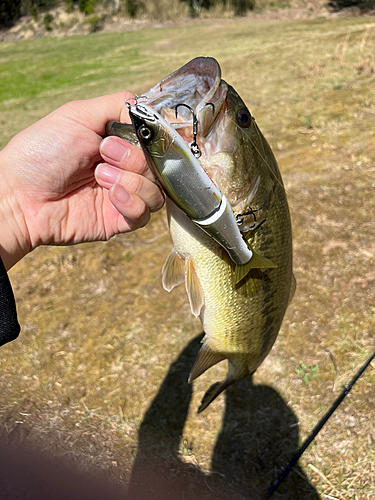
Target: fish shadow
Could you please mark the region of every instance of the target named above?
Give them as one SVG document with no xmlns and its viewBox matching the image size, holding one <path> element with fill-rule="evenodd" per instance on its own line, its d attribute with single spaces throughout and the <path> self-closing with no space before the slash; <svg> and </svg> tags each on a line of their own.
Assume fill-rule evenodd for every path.
<svg viewBox="0 0 375 500">
<path fill-rule="evenodd" d="M 299 445 L 298 423 L 296 416 L 277 391 L 267 385 L 254 385 L 250 377 L 238 382 L 227 389 L 225 411 L 221 430 L 218 436 L 211 462 L 212 473 L 206 473 L 193 463 L 189 463 L 181 454 L 182 445 L 181 438 L 192 394 L 192 386 L 186 382 L 201 345 L 203 334 L 192 340 L 172 364 L 156 396 L 147 411 L 139 430 L 137 452 L 126 498 L 133 500 L 171 499 L 196 500 L 243 499 L 260 500 L 298 449 Z M 271 499 L 320 500 L 319 495 L 306 476 L 298 463 Z"/>
</svg>

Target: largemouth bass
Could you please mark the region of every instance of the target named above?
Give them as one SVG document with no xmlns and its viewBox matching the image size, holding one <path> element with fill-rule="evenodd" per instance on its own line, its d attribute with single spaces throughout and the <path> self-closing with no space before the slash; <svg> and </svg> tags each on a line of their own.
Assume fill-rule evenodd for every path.
<svg viewBox="0 0 375 500">
<path fill-rule="evenodd" d="M 202 411 L 223 391 L 234 382 L 252 374 L 267 356 L 278 334 L 287 306 L 294 291 L 295 283 L 292 272 L 292 242 L 290 218 L 285 191 L 276 161 L 268 144 L 246 106 L 235 90 L 222 79 L 219 63 L 211 58 L 196 58 L 163 80 L 144 95 L 144 103 L 171 124 L 186 144 L 195 143 L 201 155 L 198 160 L 203 170 L 228 202 L 247 246 L 251 251 L 273 263 L 273 267 L 256 266 L 247 271 L 239 281 L 235 273 L 235 264 L 227 250 L 188 216 L 189 208 L 167 198 L 167 211 L 173 247 L 162 270 L 163 287 L 169 291 L 184 281 L 193 314 L 199 315 L 205 334 L 202 346 L 189 378 L 190 383 L 219 361 L 228 360 L 228 373 L 226 379 L 211 386 L 203 398 L 197 413 Z M 122 135 L 113 123 L 108 125 L 108 133 Z M 150 164 L 156 161 L 148 149 L 142 147 Z"/>
</svg>

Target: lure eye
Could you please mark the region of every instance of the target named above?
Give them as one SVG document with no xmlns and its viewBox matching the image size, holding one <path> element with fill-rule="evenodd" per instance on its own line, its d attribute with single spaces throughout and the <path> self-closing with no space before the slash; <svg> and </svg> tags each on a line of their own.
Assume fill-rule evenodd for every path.
<svg viewBox="0 0 375 500">
<path fill-rule="evenodd" d="M 144 126 L 142 126 L 139 130 L 139 134 L 142 140 L 143 139 L 145 141 L 150 141 L 152 138 L 152 131 L 148 128 Z"/>
<path fill-rule="evenodd" d="M 244 108 L 239 111 L 237 117 L 237 121 L 240 127 L 244 128 L 248 128 L 250 126 L 251 122 L 251 116 L 250 112 L 246 109 Z"/>
</svg>

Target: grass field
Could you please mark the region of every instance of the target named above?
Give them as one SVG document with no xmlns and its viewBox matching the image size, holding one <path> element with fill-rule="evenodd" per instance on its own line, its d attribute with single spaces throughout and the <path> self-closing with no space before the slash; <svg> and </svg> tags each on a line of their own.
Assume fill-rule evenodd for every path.
<svg viewBox="0 0 375 500">
<path fill-rule="evenodd" d="M 191 316 L 183 287 L 168 294 L 162 290 L 160 269 L 171 246 L 164 211 L 154 215 L 150 224 L 140 231 L 102 243 L 60 248 L 40 248 L 14 267 L 10 274 L 17 300 L 22 332 L 19 340 L 0 349 L 0 426 L 9 439 L 37 444 L 45 453 L 72 458 L 78 471 L 103 469 L 123 490 L 130 483 L 131 491 L 141 491 L 140 498 L 259 499 L 351 377 L 375 348 L 375 245 L 374 240 L 375 178 L 375 17 L 306 20 L 302 21 L 237 21 L 207 25 L 35 40 L 0 44 L 0 147 L 18 131 L 68 100 L 87 98 L 120 90 L 142 93 L 193 57 L 201 55 L 217 57 L 225 78 L 245 100 L 275 152 L 285 182 L 292 215 L 297 292 L 289 308 L 275 347 L 252 380 L 238 383 L 200 415 L 195 414 L 201 398 L 210 383 L 220 379 L 227 367 L 219 365 L 205 373 L 191 388 L 185 380 L 198 350 L 201 324 Z M 373 365 L 366 372 L 274 497 L 278 499 L 314 499 L 367 500 L 375 498 L 375 374 Z M 179 492 L 169 496 L 163 490 L 165 484 Z M 152 492 L 144 495 L 144 482 Z"/>
</svg>

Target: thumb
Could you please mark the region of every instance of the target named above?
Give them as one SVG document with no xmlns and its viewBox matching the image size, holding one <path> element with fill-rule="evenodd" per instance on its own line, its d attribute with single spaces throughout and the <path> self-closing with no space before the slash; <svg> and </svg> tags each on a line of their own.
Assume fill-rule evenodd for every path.
<svg viewBox="0 0 375 500">
<path fill-rule="evenodd" d="M 128 111 L 125 105 L 125 100 L 134 96 L 128 92 L 119 92 L 112 94 L 106 95 L 91 99 L 69 102 L 62 107 L 65 111 L 68 119 L 72 119 L 81 124 L 93 130 L 94 132 L 103 137 L 106 135 L 105 127 L 108 121 L 130 122 Z"/>
</svg>

